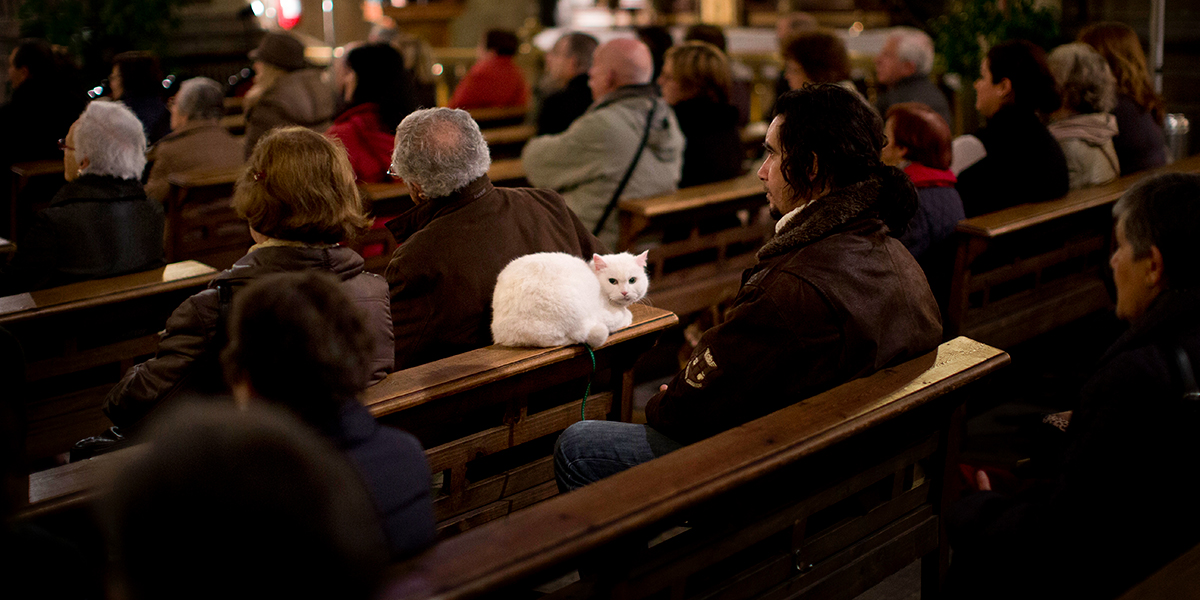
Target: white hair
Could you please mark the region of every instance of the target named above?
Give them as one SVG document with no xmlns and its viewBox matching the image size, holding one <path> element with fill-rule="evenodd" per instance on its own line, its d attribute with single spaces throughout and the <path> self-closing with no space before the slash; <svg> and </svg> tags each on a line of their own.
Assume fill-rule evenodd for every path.
<svg viewBox="0 0 1200 600">
<path fill-rule="evenodd" d="M 1087 44 L 1080 42 L 1076 42 L 1058 46 L 1047 57 L 1047 65 L 1058 86 L 1064 107 L 1078 113 L 1085 114 L 1109 112 L 1116 106 L 1116 81 L 1106 60 L 1097 51 Z"/>
<path fill-rule="evenodd" d="M 106 175 L 124 179 L 140 179 L 146 164 L 145 152 L 147 144 L 142 124 L 129 108 L 118 102 L 93 101 L 89 104 L 77 121 L 73 139 L 77 160 L 88 159 L 89 164 L 80 170 L 80 174 Z"/>
<path fill-rule="evenodd" d="M 425 196 L 432 198 L 443 197 L 463 188 L 476 179 L 486 174 L 491 163 L 488 146 L 481 133 L 478 125 L 466 111 L 446 108 L 432 108 L 414 111 L 403 119 L 398 127 L 392 161 L 392 168 L 396 174 L 420 187 Z"/>
<path fill-rule="evenodd" d="M 215 119 L 221 118 L 224 114 L 224 89 L 218 82 L 206 77 L 195 77 L 182 82 L 175 98 L 176 109 L 184 116 L 191 121 Z"/>
<path fill-rule="evenodd" d="M 899 27 L 894 30 L 892 36 L 897 39 L 896 55 L 899 60 L 913 65 L 915 69 L 914 75 L 927 76 L 932 71 L 935 50 L 933 42 L 929 35 L 922 30 L 911 27 Z"/>
</svg>

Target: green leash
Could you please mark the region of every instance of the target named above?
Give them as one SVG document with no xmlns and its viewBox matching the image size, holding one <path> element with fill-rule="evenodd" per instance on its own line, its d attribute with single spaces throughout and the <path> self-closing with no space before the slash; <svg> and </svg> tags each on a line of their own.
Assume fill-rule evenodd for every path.
<svg viewBox="0 0 1200 600">
<path fill-rule="evenodd" d="M 586 402 L 590 395 L 590 390 L 592 382 L 592 375 L 594 375 L 596 368 L 596 361 L 593 349 L 588 344 L 584 343 L 583 345 L 588 351 L 591 361 L 592 368 L 587 380 L 587 384 L 581 405 L 581 420 L 586 420 Z"/>
</svg>

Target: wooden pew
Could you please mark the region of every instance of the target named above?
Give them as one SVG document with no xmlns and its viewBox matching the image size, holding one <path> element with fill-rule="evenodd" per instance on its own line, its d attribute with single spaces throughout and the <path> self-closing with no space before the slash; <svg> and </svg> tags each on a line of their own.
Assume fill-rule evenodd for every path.
<svg viewBox="0 0 1200 600">
<path fill-rule="evenodd" d="M 424 443 L 432 471 L 442 474 L 444 484 L 434 501 L 441 535 L 449 535 L 503 516 L 508 512 L 556 495 L 549 449 L 560 431 L 579 420 L 587 375 L 592 372 L 592 361 L 583 346 L 538 349 L 490 346 L 391 374 L 384 381 L 367 390 L 362 401 L 381 422 L 410 430 Z M 613 334 L 605 345 L 595 349 L 596 371 L 585 410 L 589 418 L 631 419 L 632 367 L 637 358 L 655 343 L 660 333 L 678 323 L 673 313 L 635 304 L 633 325 Z M 102 493 L 109 469 L 137 451 L 136 447 L 30 475 L 29 505 L 22 514 L 33 519 L 61 519 L 82 511 Z"/>
<path fill-rule="evenodd" d="M 19 240 L 29 217 L 48 205 L 54 194 L 65 182 L 63 175 L 64 163 L 60 160 L 44 160 L 15 163 L 11 166 L 12 178 L 12 186 L 7 214 L 8 224 L 6 233 L 12 240 Z"/>
<path fill-rule="evenodd" d="M 1200 545 L 1197 545 L 1180 556 L 1149 577 L 1120 596 L 1118 600 L 1200 600 Z"/>
<path fill-rule="evenodd" d="M 191 171 L 169 175 L 170 188 L 165 203 L 165 248 L 168 261 L 199 260 L 219 269 L 227 268 L 248 251 L 253 242 L 246 222 L 237 216 L 231 205 L 234 184 L 246 167 Z"/>
<path fill-rule="evenodd" d="M 26 353 L 28 389 L 27 415 L 28 433 L 27 449 L 30 459 L 43 459 L 69 450 L 72 444 L 86 436 L 98 434 L 110 425 L 99 409 L 102 399 L 128 368 L 155 353 L 159 333 L 171 312 L 188 297 L 204 288 L 217 270 L 195 261 L 184 261 L 153 270 L 0 298 L 0 325 L 10 330 L 21 342 Z"/>
<path fill-rule="evenodd" d="M 468 109 L 467 111 L 481 128 L 494 128 L 521 124 L 526 118 L 527 106 L 517 106 L 515 107 L 493 107 Z"/>
<path fill-rule="evenodd" d="M 681 189 L 675 193 L 651 198 L 621 200 L 619 204 L 620 233 L 618 250 L 640 251 L 646 247 L 638 238 L 668 235 L 666 242 L 649 244 L 648 270 L 651 282 L 650 303 L 681 315 L 689 315 L 731 299 L 739 289 L 742 271 L 756 263 L 755 253 L 774 233 L 774 221 L 764 214 L 767 203 L 762 185 L 754 172 L 735 179 Z"/>
<path fill-rule="evenodd" d="M 534 125 L 521 124 L 502 127 L 493 127 L 481 130 L 484 138 L 488 145 L 492 159 L 519 157 L 524 144 L 537 133 Z"/>
<path fill-rule="evenodd" d="M 1105 185 L 1073 191 L 1061 199 L 1021 205 L 965 220 L 956 227 L 957 253 L 950 278 L 945 327 L 946 336 L 964 335 L 1005 349 L 1112 304 L 1107 290 L 1108 260 L 1112 246 L 1112 205 L 1131 185 L 1156 173 L 1200 171 L 1200 155 L 1157 170 L 1127 176 Z"/>
<path fill-rule="evenodd" d="M 396 567 L 384 598 L 438 599 L 536 597 L 535 586 L 549 598 L 852 598 L 915 560 L 921 559 L 924 597 L 935 597 L 947 567 L 948 548 L 940 510 L 950 499 L 943 481 L 955 475 L 965 387 L 1007 364 L 1007 354 L 963 337 L 943 344 L 935 352 L 844 385 L 572 493 L 566 494 L 440 543 L 423 554 Z M 552 591 L 544 584 L 577 569 L 580 578 L 561 580 Z"/>
</svg>

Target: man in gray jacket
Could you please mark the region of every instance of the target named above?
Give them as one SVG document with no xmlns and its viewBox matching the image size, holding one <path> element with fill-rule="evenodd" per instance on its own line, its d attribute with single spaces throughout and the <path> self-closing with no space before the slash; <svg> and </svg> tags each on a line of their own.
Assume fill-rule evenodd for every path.
<svg viewBox="0 0 1200 600">
<path fill-rule="evenodd" d="M 534 186 L 556 190 L 562 194 L 571 208 L 591 230 L 601 219 L 619 184 L 639 150 L 644 135 L 647 142 L 621 195 L 625 198 L 647 197 L 676 191 L 680 176 L 685 141 L 671 108 L 658 94 L 651 82 L 654 62 L 646 45 L 634 39 L 616 39 L 597 48 L 588 77 L 595 103 L 562 134 L 534 137 L 525 146 L 522 159 L 527 178 Z M 618 234 L 616 208 L 603 223 L 599 238 L 615 249 Z"/>
</svg>

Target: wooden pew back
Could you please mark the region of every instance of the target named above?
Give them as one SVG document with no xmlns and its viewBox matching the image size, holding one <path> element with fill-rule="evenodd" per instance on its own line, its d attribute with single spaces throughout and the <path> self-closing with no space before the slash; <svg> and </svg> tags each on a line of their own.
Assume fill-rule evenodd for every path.
<svg viewBox="0 0 1200 600">
<path fill-rule="evenodd" d="M 168 179 L 170 187 L 165 204 L 166 219 L 165 224 L 166 255 L 168 261 L 198 260 L 219 269 L 229 268 L 238 258 L 244 255 L 253 243 L 246 221 L 239 217 L 231 206 L 234 184 L 246 167 L 226 168 L 228 169 L 202 170 L 172 174 Z"/>
<path fill-rule="evenodd" d="M 768 218 L 765 211 L 767 204 L 761 182 L 751 173 L 735 179 L 682 189 L 675 193 L 651 198 L 623 200 L 619 203 L 620 235 L 618 246 L 620 250 L 640 251 L 639 238 L 650 235 L 661 238 L 663 242 L 649 245 L 648 270 L 651 282 L 650 303 L 681 315 L 691 314 L 733 298 L 740 286 L 741 272 L 756 263 L 756 252 L 774 233 L 774 221 Z"/>
<path fill-rule="evenodd" d="M 1112 246 L 1112 205 L 1129 188 L 1142 179 L 1158 173 L 1200 171 L 1200 156 L 1187 159 L 1158 170 L 1124 177 L 1105 185 L 1073 191 L 1061 199 L 1038 203 L 1025 204 L 965 220 L 956 227 L 957 253 L 950 281 L 945 330 L 947 336 L 963 335 L 1005 348 L 1091 313 L 1110 307 L 1108 259 Z"/>
<path fill-rule="evenodd" d="M 14 241 L 19 241 L 25 230 L 31 217 L 43 208 L 47 207 L 54 194 L 66 182 L 63 176 L 64 164 L 61 160 L 44 160 L 16 163 L 11 166 L 12 186 L 5 218 L 7 222 L 7 228 L 4 233 Z"/>
<path fill-rule="evenodd" d="M 440 599 L 537 597 L 528 591 L 536 586 L 550 598 L 851 598 L 918 558 L 923 558 L 923 589 L 936 594 L 947 564 L 948 549 L 939 511 L 948 498 L 942 481 L 954 472 L 964 396 L 961 389 L 1008 363 L 1007 354 L 961 337 L 930 354 L 849 383 L 620 474 L 442 542 L 420 556 L 396 567 L 384 598 Z M 578 568 L 579 580 L 545 586 L 546 582 Z"/>
<path fill-rule="evenodd" d="M 491 346 L 391 374 L 382 382 L 367 390 L 362 401 L 381 423 L 407 428 L 423 442 L 433 472 L 442 474 L 443 484 L 434 501 L 441 535 L 451 535 L 555 495 L 549 445 L 561 430 L 579 420 L 582 408 L 590 418 L 631 419 L 632 365 L 664 330 L 678 323 L 673 314 L 637 304 L 632 326 L 614 333 L 605 345 L 595 349 L 595 371 L 585 410 L 582 400 L 593 362 L 583 346 L 548 348 L 514 348 Z M 87 518 L 78 517 L 104 491 L 110 469 L 138 451 L 136 447 L 30 475 L 29 505 L 22 513 L 30 518 L 78 522 Z"/>
<path fill-rule="evenodd" d="M 0 298 L 0 325 L 10 330 L 22 343 L 27 361 L 26 374 L 29 397 L 27 405 L 27 450 L 31 459 L 45 458 L 68 450 L 75 441 L 104 430 L 109 424 L 99 409 L 103 397 L 128 368 L 156 352 L 159 332 L 170 313 L 188 297 L 204 288 L 217 270 L 196 261 L 186 261 L 149 271 Z"/>
</svg>

